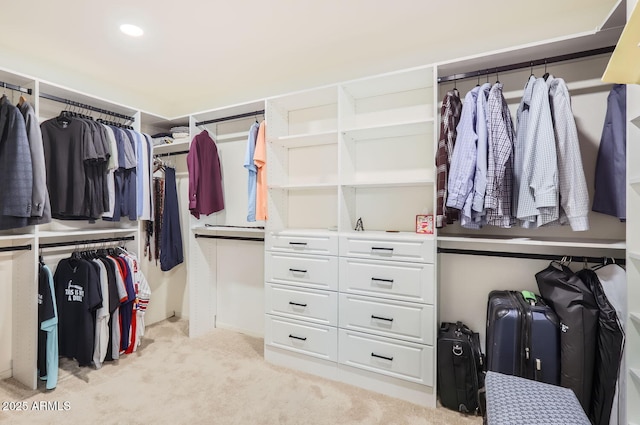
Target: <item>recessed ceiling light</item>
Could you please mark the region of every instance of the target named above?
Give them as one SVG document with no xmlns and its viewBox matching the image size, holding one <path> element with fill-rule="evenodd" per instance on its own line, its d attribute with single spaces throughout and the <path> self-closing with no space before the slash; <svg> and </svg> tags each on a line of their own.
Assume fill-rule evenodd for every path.
<svg viewBox="0 0 640 425">
<path fill-rule="evenodd" d="M 143 30 L 139 27 L 135 25 L 129 24 L 123 24 L 120 26 L 120 30 L 125 34 L 134 37 L 138 37 L 143 35 Z"/>
</svg>

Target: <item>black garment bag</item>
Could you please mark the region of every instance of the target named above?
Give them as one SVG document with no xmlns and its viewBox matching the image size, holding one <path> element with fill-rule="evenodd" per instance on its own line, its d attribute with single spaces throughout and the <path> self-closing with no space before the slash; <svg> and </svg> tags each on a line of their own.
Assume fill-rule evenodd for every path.
<svg viewBox="0 0 640 425">
<path fill-rule="evenodd" d="M 586 413 L 590 411 L 591 404 L 591 398 L 594 370 L 599 310 L 593 294 L 586 284 L 566 266 L 553 261 L 548 267 L 535 275 L 540 294 L 546 302 L 556 313 L 560 321 L 561 369 L 560 385 L 573 390 Z"/>
<path fill-rule="evenodd" d="M 592 269 L 582 269 L 575 274 L 591 289 L 600 310 L 598 324 L 597 349 L 595 355 L 595 369 L 591 405 L 591 410 L 587 412 L 593 425 L 609 425 L 610 417 L 618 378 L 624 342 L 624 334 L 615 309 L 609 302 L 605 294 L 597 274 Z"/>
</svg>

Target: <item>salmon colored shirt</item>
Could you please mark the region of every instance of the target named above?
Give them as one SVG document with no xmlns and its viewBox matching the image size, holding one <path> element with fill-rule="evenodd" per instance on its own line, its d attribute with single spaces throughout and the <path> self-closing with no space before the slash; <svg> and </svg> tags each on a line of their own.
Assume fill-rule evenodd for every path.
<svg viewBox="0 0 640 425">
<path fill-rule="evenodd" d="M 259 128 L 256 143 L 254 157 L 254 163 L 257 169 L 256 209 L 256 220 L 267 220 L 267 180 L 266 135 L 266 125 L 265 121 L 262 121 Z"/>
</svg>

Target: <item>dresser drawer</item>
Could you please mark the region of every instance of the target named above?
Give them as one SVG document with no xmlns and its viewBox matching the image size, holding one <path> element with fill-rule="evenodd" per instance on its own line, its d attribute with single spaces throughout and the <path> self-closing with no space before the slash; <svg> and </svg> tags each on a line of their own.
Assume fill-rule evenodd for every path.
<svg viewBox="0 0 640 425">
<path fill-rule="evenodd" d="M 407 301 L 435 304 L 434 265 L 428 264 L 359 259 L 351 258 L 340 258 L 339 270 L 340 276 L 340 291 L 355 294 L 368 295 L 386 297 Z"/>
<path fill-rule="evenodd" d="M 388 235 L 384 233 L 378 233 L 368 236 L 353 233 L 348 235 L 343 235 L 340 239 L 340 256 L 386 259 L 405 261 L 433 263 L 435 246 L 434 239 L 430 237 L 414 236 L 409 234 L 403 235 Z"/>
<path fill-rule="evenodd" d="M 316 323 L 333 326 L 337 326 L 337 319 L 338 315 L 337 310 L 338 305 L 337 298 L 337 292 L 303 289 L 284 285 L 268 284 L 265 291 L 266 313 L 297 319 L 310 321 Z"/>
<path fill-rule="evenodd" d="M 402 339 L 419 343 L 433 345 L 434 329 L 434 307 L 429 305 L 379 299 L 346 294 L 340 294 L 339 305 L 339 324 L 340 328 L 366 332 L 372 332 L 385 336 Z"/>
<path fill-rule="evenodd" d="M 265 269 L 265 280 L 268 282 L 302 286 L 311 288 L 331 290 L 337 291 L 338 285 L 338 258 L 330 256 L 320 256 L 300 255 L 281 253 L 267 252 L 264 265 Z"/>
<path fill-rule="evenodd" d="M 429 346 L 406 342 L 339 329 L 339 362 L 343 364 L 426 385 L 433 386 L 434 361 L 433 347 Z"/>
<path fill-rule="evenodd" d="M 265 320 L 265 343 L 271 346 L 296 352 L 331 361 L 337 361 L 337 328 L 312 324 L 275 317 L 270 315 L 266 315 Z"/>
<path fill-rule="evenodd" d="M 320 255 L 329 255 L 338 256 L 338 237 L 336 233 L 299 234 L 290 232 L 267 232 L 265 235 L 265 249 L 271 251 L 297 253 Z"/>
</svg>

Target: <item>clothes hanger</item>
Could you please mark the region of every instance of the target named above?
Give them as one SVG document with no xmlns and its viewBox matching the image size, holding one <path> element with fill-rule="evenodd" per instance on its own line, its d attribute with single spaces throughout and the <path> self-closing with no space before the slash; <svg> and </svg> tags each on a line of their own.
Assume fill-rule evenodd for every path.
<svg viewBox="0 0 640 425">
<path fill-rule="evenodd" d="M 499 72 L 497 67 L 496 69 L 496 84 L 500 84 L 499 77 Z"/>
<path fill-rule="evenodd" d="M 546 81 L 548 78 L 550 74 L 547 71 L 547 61 L 545 58 L 545 62 L 544 64 L 545 68 L 544 69 L 545 71 L 542 78 Z"/>
</svg>

